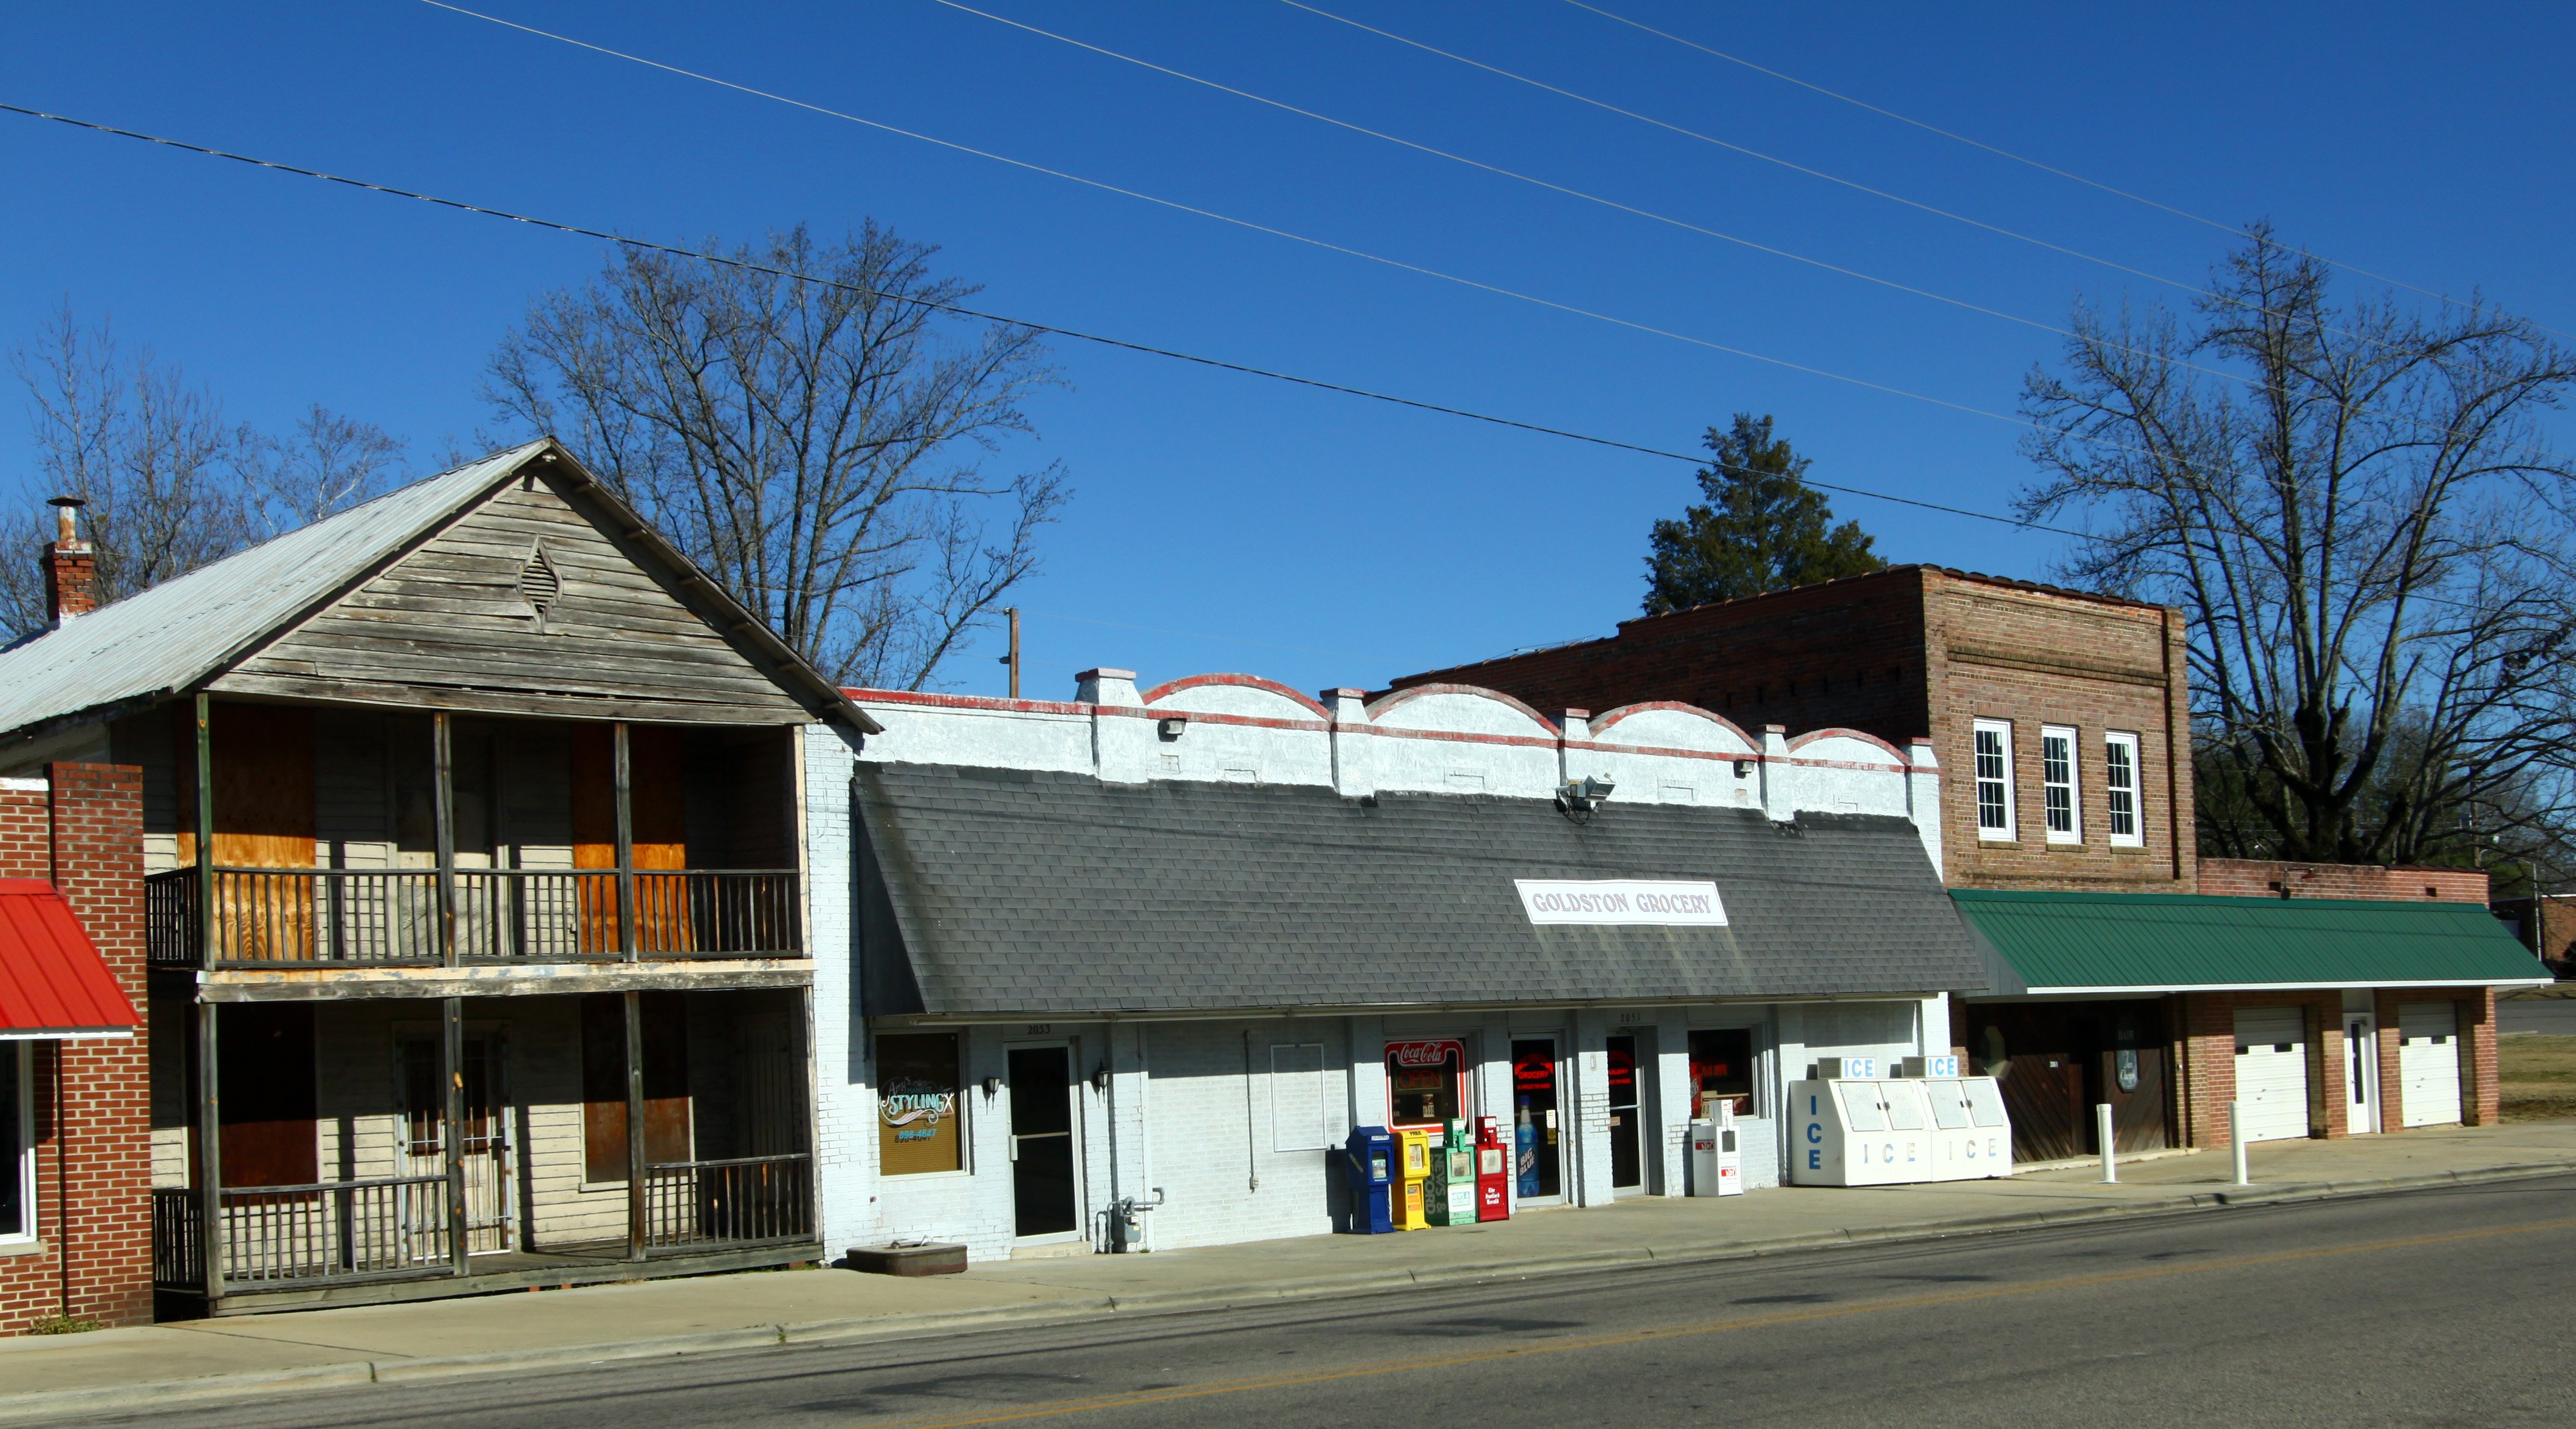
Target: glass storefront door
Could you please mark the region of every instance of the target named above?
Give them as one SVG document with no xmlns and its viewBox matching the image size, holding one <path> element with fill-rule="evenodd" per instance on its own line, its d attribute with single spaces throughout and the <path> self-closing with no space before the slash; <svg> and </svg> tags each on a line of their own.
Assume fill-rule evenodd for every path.
<svg viewBox="0 0 2576 1429">
<path fill-rule="evenodd" d="M 1550 1200 L 1562 1197 L 1562 1144 L 1556 1038 L 1551 1037 L 1513 1038 L 1511 1052 L 1514 1108 L 1512 1125 L 1518 1199 L 1525 1202 Z"/>
<path fill-rule="evenodd" d="M 1612 1035 L 1607 1039 L 1608 1105 L 1612 1186 L 1614 1191 L 1640 1189 L 1643 1184 L 1643 1132 L 1641 1112 L 1639 1038 L 1635 1035 Z"/>
</svg>

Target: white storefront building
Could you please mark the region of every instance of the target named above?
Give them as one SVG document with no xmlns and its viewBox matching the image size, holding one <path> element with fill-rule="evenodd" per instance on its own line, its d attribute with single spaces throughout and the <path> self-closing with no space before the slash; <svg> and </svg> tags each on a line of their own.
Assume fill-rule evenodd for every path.
<svg viewBox="0 0 2576 1429">
<path fill-rule="evenodd" d="M 1724 1097 L 1747 1118 L 1745 1182 L 1779 1183 L 1782 1088 L 1822 1057 L 1942 1054 L 1951 1048 L 1948 993 L 1982 987 L 1983 969 L 1939 884 L 1939 775 L 1927 743 L 1905 750 L 1848 730 L 1747 732 L 1706 711 L 1667 703 L 1547 716 L 1493 692 L 1456 686 L 1308 697 L 1247 675 L 1203 675 L 1140 692 L 1127 671 L 1086 671 L 1069 703 L 854 691 L 882 734 L 808 728 L 803 798 L 812 887 L 818 1196 L 827 1247 L 962 1241 L 975 1259 L 1109 1249 L 1119 1206 L 1139 1202 L 1147 1249 L 1327 1233 L 1348 1213 L 1338 1147 L 1354 1127 L 1489 1116 L 1536 1147 L 1510 1181 L 1517 1210 L 1687 1192 L 1684 1131 L 1696 1108 Z"/>
</svg>

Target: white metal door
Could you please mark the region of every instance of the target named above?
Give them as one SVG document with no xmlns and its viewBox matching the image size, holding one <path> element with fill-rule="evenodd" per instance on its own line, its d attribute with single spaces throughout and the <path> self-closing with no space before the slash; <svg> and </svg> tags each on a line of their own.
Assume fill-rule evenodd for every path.
<svg viewBox="0 0 2576 1429">
<path fill-rule="evenodd" d="M 2376 1133 L 2381 1131 L 2378 1052 L 2374 1014 L 2348 1011 L 2344 1016 L 2345 1048 L 2348 1104 L 2347 1109 L 2348 1132 L 2355 1135 Z"/>
<path fill-rule="evenodd" d="M 2239 1009 L 2235 1014 L 2236 1096 L 2249 1141 L 2304 1138 L 2309 1130 L 2307 1065 L 2303 1010 L 2294 1007 Z"/>
<path fill-rule="evenodd" d="M 2462 1099 L 2456 1004 L 2448 1002 L 2404 1003 L 2400 1005 L 2401 1122 L 2406 1128 L 2462 1121 Z"/>
</svg>

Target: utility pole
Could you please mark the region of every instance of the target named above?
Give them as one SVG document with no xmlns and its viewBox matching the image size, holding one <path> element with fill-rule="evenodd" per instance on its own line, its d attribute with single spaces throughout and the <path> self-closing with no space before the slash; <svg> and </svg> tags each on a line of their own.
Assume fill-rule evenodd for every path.
<svg viewBox="0 0 2576 1429">
<path fill-rule="evenodd" d="M 1009 653 L 998 660 L 1009 668 L 1008 698 L 1015 701 L 1021 699 L 1021 644 L 1020 611 L 1018 607 L 1007 607 L 1004 612 L 1008 618 L 1009 642 Z"/>
</svg>

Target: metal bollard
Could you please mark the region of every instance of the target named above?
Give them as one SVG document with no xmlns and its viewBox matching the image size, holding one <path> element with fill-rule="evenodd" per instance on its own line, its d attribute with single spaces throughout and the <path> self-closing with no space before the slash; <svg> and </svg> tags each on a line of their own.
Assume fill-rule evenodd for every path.
<svg viewBox="0 0 2576 1429">
<path fill-rule="evenodd" d="M 2234 1184 L 2241 1186 L 2252 1185 L 2248 1159 L 2248 1147 L 2240 1102 L 2231 1100 L 2228 1104 L 2233 1160 Z"/>
<path fill-rule="evenodd" d="M 2096 1127 L 2102 1167 L 2102 1182 L 2117 1183 L 2118 1179 L 2115 1150 L 2114 1111 L 2110 1103 L 2096 1104 L 2095 1113 Z"/>
</svg>

